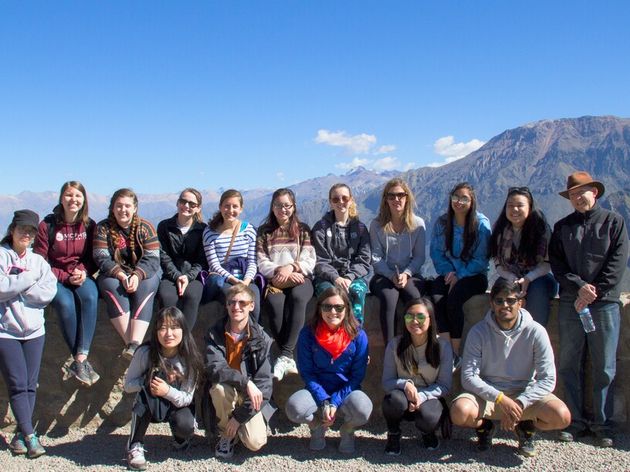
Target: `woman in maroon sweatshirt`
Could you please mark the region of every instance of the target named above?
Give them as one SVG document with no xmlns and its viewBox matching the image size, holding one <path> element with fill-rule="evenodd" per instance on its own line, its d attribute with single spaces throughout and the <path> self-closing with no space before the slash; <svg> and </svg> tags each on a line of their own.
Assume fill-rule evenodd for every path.
<svg viewBox="0 0 630 472">
<path fill-rule="evenodd" d="M 57 280 L 57 293 L 51 304 L 59 318 L 64 337 L 73 357 L 73 361 L 67 368 L 68 374 L 74 377 L 83 385 L 90 386 L 98 380 L 99 376 L 94 370 L 88 360 L 88 356 L 96 325 L 98 292 L 95 282 L 92 276 L 97 269 L 92 257 L 92 242 L 96 225 L 88 215 L 88 203 L 87 194 L 83 185 L 76 181 L 68 181 L 61 187 L 58 206 L 40 223 L 33 250 L 48 261 Z"/>
</svg>

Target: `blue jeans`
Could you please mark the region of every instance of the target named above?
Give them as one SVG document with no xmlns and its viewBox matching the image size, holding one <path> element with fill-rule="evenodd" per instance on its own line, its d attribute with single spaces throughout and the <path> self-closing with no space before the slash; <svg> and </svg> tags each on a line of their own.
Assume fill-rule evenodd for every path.
<svg viewBox="0 0 630 472">
<path fill-rule="evenodd" d="M 363 278 L 356 278 L 351 283 L 349 287 L 348 293 L 353 312 L 358 321 L 363 325 L 365 314 L 364 308 L 365 304 L 365 299 L 367 294 L 368 288 L 367 284 Z M 315 294 L 317 298 L 319 295 L 329 288 L 336 286 L 329 281 L 315 280 Z"/>
<path fill-rule="evenodd" d="M 95 281 L 87 277 L 81 286 L 57 284 L 57 294 L 51 303 L 59 318 L 64 339 L 73 356 L 80 354 L 88 355 L 95 331 L 97 315 L 98 290 Z"/>
<path fill-rule="evenodd" d="M 529 284 L 526 296 L 526 303 L 525 307 L 529 313 L 533 316 L 534 320 L 544 326 L 547 325 L 549 316 L 550 302 L 558 293 L 558 284 L 552 274 L 549 273 L 536 279 Z"/>
<path fill-rule="evenodd" d="M 593 415 L 591 430 L 595 431 L 607 428 L 613 407 L 613 391 L 611 387 L 616 371 L 616 354 L 620 331 L 620 310 L 618 302 L 597 302 L 589 306 L 597 330 L 590 333 L 585 333 L 578 315 L 573 307 L 573 300 L 561 299 L 559 310 L 559 337 L 560 343 L 559 366 L 559 378 L 563 384 L 565 401 L 572 415 L 572 425 L 582 430 L 589 424 L 584 416 L 584 365 L 586 344 L 591 361 L 593 384 Z"/>
</svg>

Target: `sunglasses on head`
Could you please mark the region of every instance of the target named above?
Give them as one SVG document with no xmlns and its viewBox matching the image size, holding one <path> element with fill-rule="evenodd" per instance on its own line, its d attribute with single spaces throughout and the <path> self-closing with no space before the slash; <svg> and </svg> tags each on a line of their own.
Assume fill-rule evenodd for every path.
<svg viewBox="0 0 630 472">
<path fill-rule="evenodd" d="M 411 313 L 407 313 L 404 315 L 404 319 L 406 323 L 410 323 L 414 321 L 415 320 L 420 324 L 424 323 L 427 317 L 427 315 L 423 313 L 416 313 L 418 314 Z"/>
<path fill-rule="evenodd" d="M 178 199 L 178 204 L 182 205 L 183 206 L 188 206 L 192 209 L 194 209 L 198 207 L 199 206 L 198 203 L 194 202 L 181 198 Z"/>
<path fill-rule="evenodd" d="M 501 297 L 497 297 L 493 299 L 493 302 L 497 305 L 504 305 L 506 302 L 508 306 L 512 306 L 520 300 L 516 297 L 507 297 L 505 298 Z"/>
<path fill-rule="evenodd" d="M 340 203 L 340 202 L 347 203 L 350 199 L 350 197 L 345 195 L 341 196 L 336 196 L 331 198 L 331 202 L 335 204 Z"/>
<path fill-rule="evenodd" d="M 341 304 L 322 304 L 320 309 L 324 312 L 332 312 L 334 311 L 338 313 L 342 313 L 345 309 L 345 305 Z"/>
<path fill-rule="evenodd" d="M 530 189 L 526 186 L 522 186 L 520 187 L 509 187 L 508 190 L 508 194 L 511 193 L 515 192 L 516 193 L 524 193 L 532 195 Z"/>
</svg>

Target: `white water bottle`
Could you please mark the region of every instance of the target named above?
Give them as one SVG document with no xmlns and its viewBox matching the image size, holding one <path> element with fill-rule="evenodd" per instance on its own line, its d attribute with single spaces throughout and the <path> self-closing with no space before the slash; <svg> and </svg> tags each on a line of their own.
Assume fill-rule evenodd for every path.
<svg viewBox="0 0 630 472">
<path fill-rule="evenodd" d="M 587 306 L 579 312 L 580 321 L 581 321 L 583 328 L 586 333 L 594 332 L 596 329 L 589 307 Z"/>
</svg>

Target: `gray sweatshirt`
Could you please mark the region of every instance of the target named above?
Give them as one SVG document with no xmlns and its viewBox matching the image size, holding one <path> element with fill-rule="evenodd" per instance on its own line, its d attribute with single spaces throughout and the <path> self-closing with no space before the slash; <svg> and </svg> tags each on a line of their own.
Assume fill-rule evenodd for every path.
<svg viewBox="0 0 630 472">
<path fill-rule="evenodd" d="M 409 276 L 421 276 L 421 268 L 425 261 L 426 255 L 426 232 L 424 220 L 414 214 L 414 222 L 416 226 L 414 230 L 400 233 L 385 233 L 383 228 L 376 219 L 371 222 L 369 231 L 372 251 L 372 260 L 375 273 L 390 279 L 396 274 L 396 266 L 401 274 L 405 272 Z"/>
<path fill-rule="evenodd" d="M 468 335 L 464 349 L 461 377 L 463 389 L 493 403 L 501 391 L 522 403 L 525 408 L 531 405 L 553 391 L 555 387 L 556 373 L 552 348 L 547 332 L 543 326 L 534 321 L 531 315 L 524 309 L 520 309 L 518 321 L 512 330 L 504 331 L 498 326 L 491 311 L 487 313 L 483 320 L 474 325 Z"/>
</svg>

